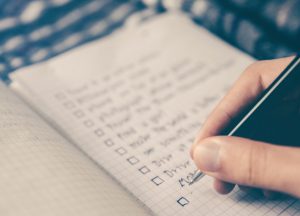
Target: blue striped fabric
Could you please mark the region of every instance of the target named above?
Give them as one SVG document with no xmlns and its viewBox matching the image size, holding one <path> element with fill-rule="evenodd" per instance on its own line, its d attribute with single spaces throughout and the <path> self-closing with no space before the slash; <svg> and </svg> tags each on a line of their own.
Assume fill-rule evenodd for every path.
<svg viewBox="0 0 300 216">
<path fill-rule="evenodd" d="M 125 23 L 133 20 L 137 21 L 142 20 L 160 13 L 166 9 L 171 10 L 182 10 L 191 15 L 195 22 L 205 27 L 233 45 L 258 58 L 272 58 L 287 55 L 294 51 L 287 47 L 279 41 L 273 40 L 272 35 L 268 35 L 261 27 L 241 16 L 236 14 L 229 8 L 224 7 L 221 0 L 30 0 L 0 0 L 0 77 L 6 81 L 8 78 L 8 74 L 18 68 L 45 60 L 89 41 L 106 36 Z"/>
<path fill-rule="evenodd" d="M 115 29 L 123 24 L 130 15 L 137 14 L 142 19 L 157 13 L 155 10 L 147 10 L 144 4 L 140 1 L 92 0 L 40 0 L 36 1 L 20 0 L 7 1 L 5 0 L 0 0 L 0 74 L 2 79 L 6 80 L 9 73 L 18 68 L 45 60 L 56 55 L 79 45 L 111 33 Z"/>
<path fill-rule="evenodd" d="M 292 46 L 288 46 L 284 41 L 282 37 L 277 37 L 276 34 L 268 32 L 263 24 L 265 20 L 255 21 L 245 14 L 238 12 L 232 3 L 232 5 L 226 4 L 224 0 L 156 0 L 156 6 L 165 8 L 171 10 L 179 10 L 184 11 L 189 14 L 195 21 L 195 22 L 204 27 L 231 44 L 258 59 L 275 58 L 286 56 L 299 51 Z M 233 0 L 231 1 L 244 2 L 246 0 Z M 266 0 L 263 2 L 272 2 L 272 0 Z"/>
</svg>

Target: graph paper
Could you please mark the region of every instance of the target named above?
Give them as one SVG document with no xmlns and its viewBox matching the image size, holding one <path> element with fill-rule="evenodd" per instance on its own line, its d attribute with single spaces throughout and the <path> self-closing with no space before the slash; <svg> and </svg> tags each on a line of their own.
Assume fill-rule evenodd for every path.
<svg viewBox="0 0 300 216">
<path fill-rule="evenodd" d="M 93 43 L 43 64 L 18 72 L 12 77 L 15 82 L 35 95 L 34 100 L 23 90 L 23 96 L 32 103 L 35 107 L 84 152 L 109 173 L 129 191 L 157 215 L 171 216 L 172 215 L 295 215 L 299 214 L 299 201 L 289 198 L 278 201 L 268 201 L 258 197 L 254 197 L 237 189 L 228 196 L 217 195 L 211 188 L 212 179 L 205 177 L 194 185 L 188 185 L 197 169 L 188 155 L 190 145 L 208 114 L 248 64 L 254 61 L 250 57 L 224 43 L 203 29 L 197 27 L 183 15 L 175 14 L 167 14 L 149 21 L 141 26 L 120 32 L 103 41 Z"/>
</svg>

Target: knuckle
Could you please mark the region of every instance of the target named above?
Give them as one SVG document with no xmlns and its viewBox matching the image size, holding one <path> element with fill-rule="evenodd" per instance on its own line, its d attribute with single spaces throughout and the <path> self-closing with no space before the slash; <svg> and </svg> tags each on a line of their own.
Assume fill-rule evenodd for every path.
<svg viewBox="0 0 300 216">
<path fill-rule="evenodd" d="M 249 148 L 246 165 L 245 176 L 243 180 L 243 184 L 253 186 L 258 186 L 265 185 L 266 181 L 266 171 L 268 156 L 267 158 L 267 153 L 266 149 L 264 145 L 250 145 Z"/>
<path fill-rule="evenodd" d="M 244 71 L 244 75 L 247 76 L 252 76 L 254 72 L 255 73 L 259 73 L 261 66 L 263 63 L 263 61 L 257 61 L 253 63 L 248 66 Z"/>
</svg>

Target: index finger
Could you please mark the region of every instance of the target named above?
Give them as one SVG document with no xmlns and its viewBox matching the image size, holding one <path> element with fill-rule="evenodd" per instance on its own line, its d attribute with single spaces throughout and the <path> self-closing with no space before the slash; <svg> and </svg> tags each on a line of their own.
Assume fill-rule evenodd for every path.
<svg viewBox="0 0 300 216">
<path fill-rule="evenodd" d="M 233 86 L 226 96 L 222 100 L 208 117 L 200 133 L 197 137 L 191 149 L 191 157 L 193 157 L 193 151 L 198 142 L 204 138 L 216 135 L 237 115 L 260 95 L 260 93 L 268 87 L 271 83 L 283 70 L 291 61 L 294 57 L 284 58 L 275 60 L 261 61 L 255 63 L 249 66 Z"/>
</svg>

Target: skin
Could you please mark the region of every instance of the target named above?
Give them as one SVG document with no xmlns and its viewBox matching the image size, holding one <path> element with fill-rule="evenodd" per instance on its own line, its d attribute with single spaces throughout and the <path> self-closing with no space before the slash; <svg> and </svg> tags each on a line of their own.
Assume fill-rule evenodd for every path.
<svg viewBox="0 0 300 216">
<path fill-rule="evenodd" d="M 246 190 L 259 189 L 266 197 L 272 197 L 276 194 L 273 191 L 284 193 L 300 198 L 300 189 L 299 185 L 300 179 L 300 148 L 280 146 L 236 137 L 232 137 L 216 136 L 221 129 L 236 115 L 245 107 L 258 97 L 261 92 L 269 86 L 269 85 L 291 61 L 293 57 L 257 62 L 248 67 L 231 89 L 209 116 L 202 129 L 191 148 L 191 156 L 198 168 L 206 174 L 215 178 L 214 187 L 220 194 L 226 194 L 230 192 L 236 184 Z"/>
</svg>

